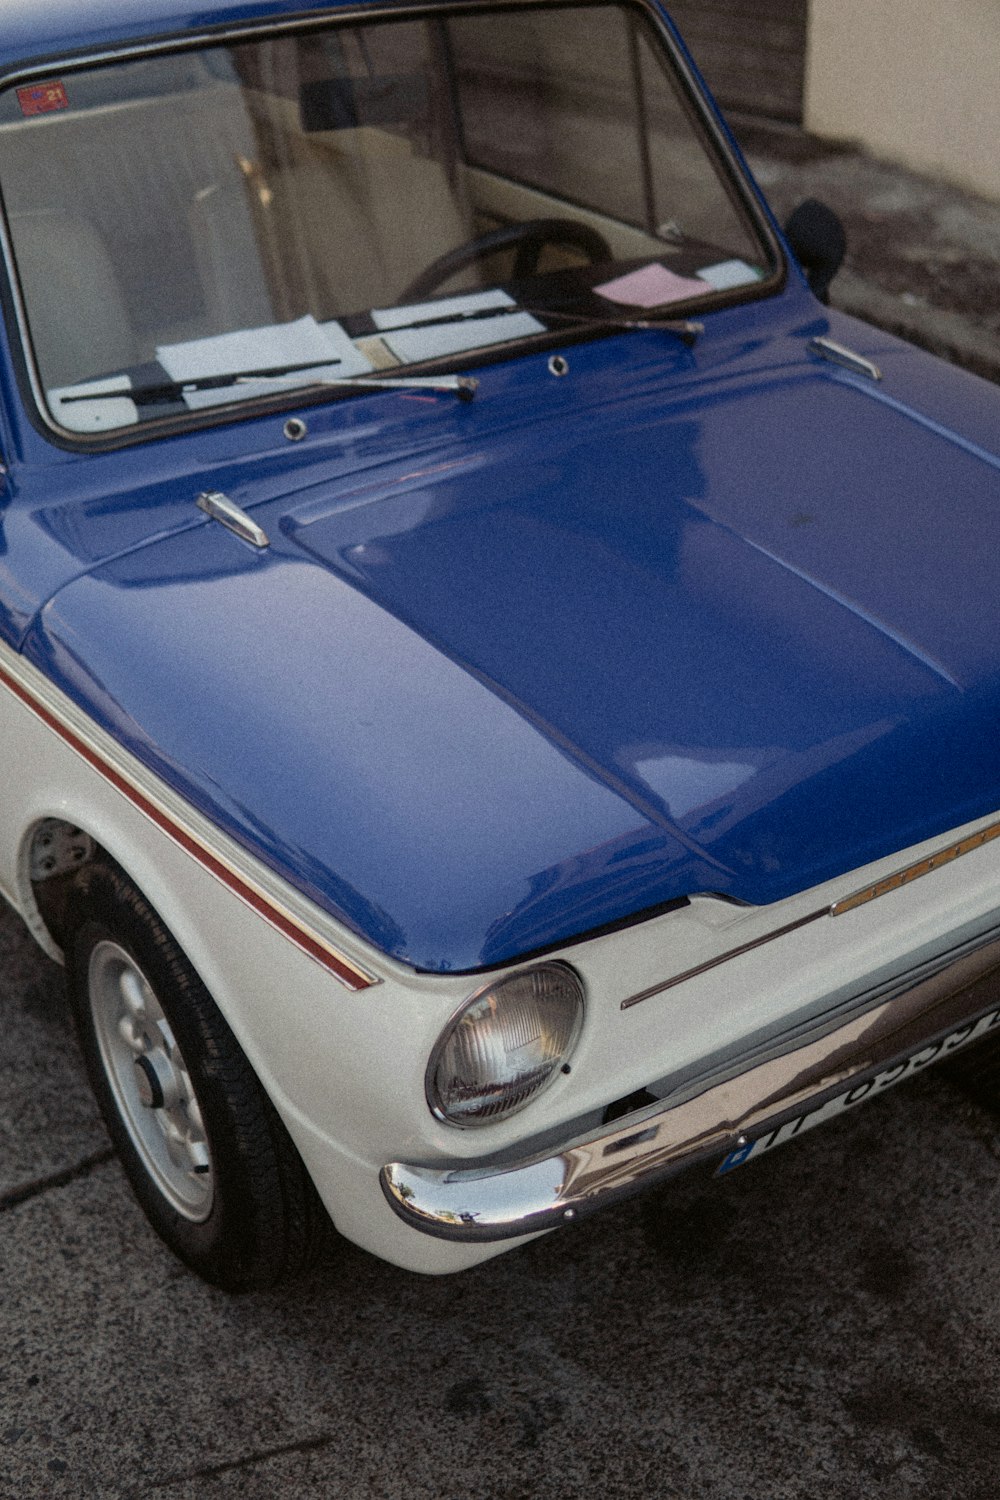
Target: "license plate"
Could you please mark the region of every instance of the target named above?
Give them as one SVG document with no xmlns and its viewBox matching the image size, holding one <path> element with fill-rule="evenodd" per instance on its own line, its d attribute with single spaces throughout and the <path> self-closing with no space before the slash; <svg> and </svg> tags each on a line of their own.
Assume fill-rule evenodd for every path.
<svg viewBox="0 0 1000 1500">
<path fill-rule="evenodd" d="M 844 1092 L 770 1130 L 753 1140 L 747 1140 L 727 1155 L 715 1174 L 722 1175 L 777 1148 L 808 1130 L 835 1118 L 846 1111 L 892 1087 L 950 1053 L 978 1039 L 1000 1024 L 1000 1008 L 965 1025 L 937 1041 L 922 1046 L 912 1054 L 877 1073 L 861 1079 Z"/>
</svg>

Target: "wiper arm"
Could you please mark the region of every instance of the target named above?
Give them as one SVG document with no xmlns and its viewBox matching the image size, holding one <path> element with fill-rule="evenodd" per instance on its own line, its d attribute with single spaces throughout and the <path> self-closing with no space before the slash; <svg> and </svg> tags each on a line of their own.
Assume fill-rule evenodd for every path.
<svg viewBox="0 0 1000 1500">
<path fill-rule="evenodd" d="M 400 377 L 372 375 L 322 377 L 314 380 L 296 378 L 315 368 L 327 368 L 338 361 L 327 359 L 308 363 L 257 369 L 126 388 L 114 393 L 141 407 L 178 399 L 188 393 L 226 389 L 244 384 L 256 384 L 262 381 L 299 388 L 317 385 L 332 387 L 376 389 L 380 388 L 425 389 L 452 392 L 461 400 L 471 401 L 478 386 L 476 378 L 452 375 Z M 107 392 L 81 392 L 61 395 L 60 403 L 107 399 Z"/>
<path fill-rule="evenodd" d="M 550 308 L 546 309 L 531 308 L 524 306 L 516 310 L 530 313 L 539 318 L 553 318 L 568 321 L 580 326 L 591 326 L 606 327 L 626 330 L 665 331 L 676 337 L 687 347 L 692 347 L 704 330 L 704 323 L 692 320 L 679 320 L 671 317 L 659 316 L 657 308 L 645 309 L 646 316 L 633 318 L 608 316 L 602 313 L 591 314 L 582 312 L 572 313 Z"/>
<path fill-rule="evenodd" d="M 413 389 L 452 392 L 462 401 L 472 401 L 480 381 L 474 377 L 454 375 L 401 377 L 363 374 L 356 376 L 321 377 L 308 384 L 330 387 L 381 389 Z M 295 378 L 291 374 L 262 377 L 254 374 L 246 374 L 235 377 L 233 384 L 256 383 L 263 377 L 278 383 L 289 382 Z"/>
</svg>

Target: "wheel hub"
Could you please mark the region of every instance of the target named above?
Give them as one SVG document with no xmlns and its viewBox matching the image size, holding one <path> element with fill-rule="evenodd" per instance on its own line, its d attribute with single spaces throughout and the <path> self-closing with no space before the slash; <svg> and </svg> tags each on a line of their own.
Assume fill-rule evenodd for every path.
<svg viewBox="0 0 1000 1500">
<path fill-rule="evenodd" d="M 203 1118 L 184 1057 L 153 989 L 133 956 L 115 941 L 105 939 L 94 946 L 88 966 L 89 998 L 102 1063 L 119 1113 L 148 1176 L 176 1210 L 190 1221 L 201 1222 L 209 1216 L 214 1199 L 212 1162 Z"/>
<path fill-rule="evenodd" d="M 174 1109 L 182 1102 L 182 1091 L 180 1082 L 168 1057 L 162 1049 L 156 1048 L 142 1054 L 134 1059 L 137 1091 L 140 1103 L 147 1109 Z"/>
</svg>

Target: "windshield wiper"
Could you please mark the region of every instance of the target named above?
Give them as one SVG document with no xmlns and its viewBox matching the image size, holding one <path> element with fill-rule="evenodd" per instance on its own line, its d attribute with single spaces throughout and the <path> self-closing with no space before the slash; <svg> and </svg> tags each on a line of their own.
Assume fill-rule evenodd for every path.
<svg viewBox="0 0 1000 1500">
<path fill-rule="evenodd" d="M 365 374 L 356 376 L 331 376 L 309 379 L 307 371 L 316 368 L 327 368 L 338 361 L 326 359 L 309 363 L 265 368 L 151 384 L 115 391 L 114 395 L 130 400 L 137 406 L 153 405 L 178 399 L 189 393 L 226 389 L 244 384 L 271 382 L 286 387 L 305 388 L 312 386 L 379 389 L 423 389 L 455 393 L 461 401 L 472 400 L 478 385 L 476 378 L 455 375 L 398 377 Z M 60 395 L 60 403 L 107 399 L 108 393 L 91 391 Z"/>
<path fill-rule="evenodd" d="M 60 403 L 106 400 L 111 394 L 131 401 L 136 406 L 149 406 L 173 401 L 195 392 L 222 390 L 266 382 L 288 389 L 305 389 L 316 386 L 349 389 L 427 390 L 452 393 L 463 401 L 472 401 L 480 383 L 476 377 L 452 374 L 400 376 L 377 372 L 346 376 L 308 377 L 309 370 L 327 368 L 338 360 L 326 359 L 304 363 L 267 367 L 142 385 L 115 391 L 91 391 L 60 394 Z M 527 314 L 541 320 L 560 320 L 576 326 L 666 332 L 679 339 L 687 347 L 692 347 L 705 328 L 701 322 L 663 317 L 656 308 L 644 310 L 644 317 L 617 317 L 598 312 L 571 312 L 549 307 L 537 308 L 515 302 L 497 307 L 454 312 L 417 319 L 380 332 L 386 334 L 506 316 Z"/>
<path fill-rule="evenodd" d="M 535 307 L 516 302 L 511 304 L 418 318 L 406 323 L 379 330 L 380 334 L 388 336 L 401 331 L 419 330 L 431 327 L 457 324 L 505 316 L 528 314 L 541 320 L 558 319 L 580 326 L 593 326 L 629 330 L 664 330 L 678 338 L 690 348 L 704 330 L 704 324 L 689 320 L 681 320 L 663 316 L 657 308 L 644 309 L 645 317 L 634 317 L 606 315 L 601 311 L 594 313 L 564 311 L 550 307 Z"/>
</svg>

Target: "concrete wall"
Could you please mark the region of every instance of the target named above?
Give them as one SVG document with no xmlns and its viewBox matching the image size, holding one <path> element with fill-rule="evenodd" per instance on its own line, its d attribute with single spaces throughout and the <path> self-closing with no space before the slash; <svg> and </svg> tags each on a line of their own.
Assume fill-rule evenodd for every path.
<svg viewBox="0 0 1000 1500">
<path fill-rule="evenodd" d="M 945 178 L 1000 200 L 1000 3 L 996 0 L 810 0 L 804 111 L 806 128 L 824 137 L 857 141 L 880 155 Z"/>
</svg>

